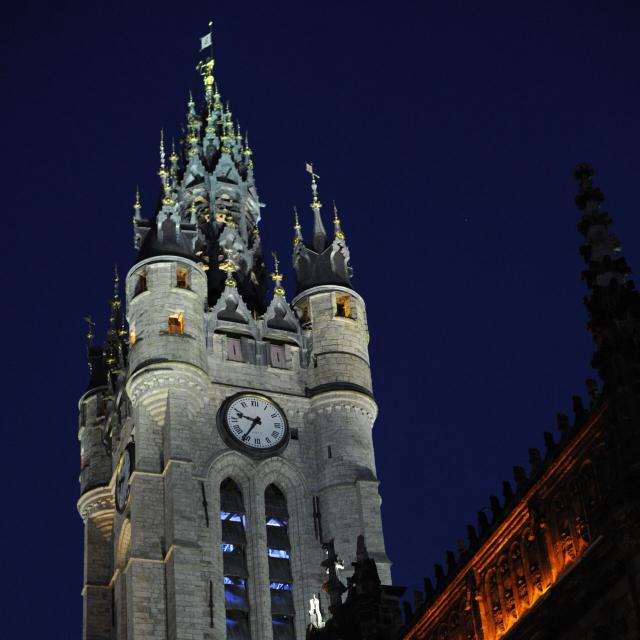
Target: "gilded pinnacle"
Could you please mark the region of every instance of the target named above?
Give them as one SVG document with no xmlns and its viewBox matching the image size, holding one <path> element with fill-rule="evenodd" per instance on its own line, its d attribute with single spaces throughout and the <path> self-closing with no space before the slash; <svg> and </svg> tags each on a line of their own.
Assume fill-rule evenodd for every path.
<svg viewBox="0 0 640 640">
<path fill-rule="evenodd" d="M 273 251 L 272 254 L 274 261 L 274 273 L 271 274 L 271 279 L 275 282 L 274 293 L 275 295 L 285 297 L 285 291 L 281 284 L 283 279 L 283 275 L 279 271 L 279 261 L 277 255 L 275 251 Z"/>
<path fill-rule="evenodd" d="M 165 155 L 164 142 L 164 138 L 163 129 L 161 129 L 160 136 L 160 168 L 158 174 L 162 179 L 166 174 Z"/>
<path fill-rule="evenodd" d="M 135 220 L 139 220 L 141 219 L 141 215 L 140 213 L 141 209 L 141 205 L 139 188 L 137 185 L 136 190 L 136 197 L 135 202 L 133 206 L 134 210 L 134 218 Z"/>
<path fill-rule="evenodd" d="M 293 209 L 294 213 L 294 233 L 295 233 L 293 241 L 294 246 L 301 244 L 303 240 L 301 230 L 301 226 L 299 222 L 298 212 L 296 207 L 294 205 Z"/>
<path fill-rule="evenodd" d="M 333 204 L 334 216 L 334 220 L 333 218 L 335 237 L 340 240 L 344 240 L 345 238 L 344 232 L 341 229 L 341 224 L 340 220 L 338 216 L 338 211 L 334 200 Z"/>
<path fill-rule="evenodd" d="M 234 274 L 237 270 L 237 266 L 234 261 L 230 257 L 232 251 L 225 249 L 226 256 L 226 260 L 219 264 L 218 268 L 223 271 L 227 274 L 225 281 L 225 285 L 232 288 L 238 287 L 235 279 Z"/>
</svg>

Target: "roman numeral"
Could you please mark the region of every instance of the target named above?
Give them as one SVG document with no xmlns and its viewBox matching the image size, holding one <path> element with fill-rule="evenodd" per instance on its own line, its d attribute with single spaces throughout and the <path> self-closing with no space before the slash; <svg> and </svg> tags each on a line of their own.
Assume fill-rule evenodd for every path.
<svg viewBox="0 0 640 640">
<path fill-rule="evenodd" d="M 271 439 L 268 437 L 265 438 L 266 442 L 270 444 L 271 443 Z"/>
<path fill-rule="evenodd" d="M 247 408 L 247 403 L 245 402 L 241 402 L 241 406 L 244 408 Z"/>
<path fill-rule="evenodd" d="M 276 431 L 273 431 L 271 435 L 272 437 L 277 438 L 279 435 L 280 434 Z"/>
<path fill-rule="evenodd" d="M 261 440 L 258 438 L 254 438 L 253 442 L 257 445 L 261 444 Z"/>
</svg>

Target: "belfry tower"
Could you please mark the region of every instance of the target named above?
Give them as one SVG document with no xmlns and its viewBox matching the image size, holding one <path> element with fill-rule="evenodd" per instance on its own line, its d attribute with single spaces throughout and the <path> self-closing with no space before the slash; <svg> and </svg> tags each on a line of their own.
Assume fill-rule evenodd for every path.
<svg viewBox="0 0 640 640">
<path fill-rule="evenodd" d="M 297 279 L 297 295 L 288 302 L 277 262 L 270 278 L 265 266 L 259 231 L 261 205 L 257 195 L 251 149 L 218 92 L 212 57 L 197 65 L 205 86 L 202 108 L 188 98 L 185 137 L 177 149 L 160 135 L 160 200 L 150 220 L 142 216 L 139 193 L 134 204 L 134 239 L 140 255 L 126 276 L 124 305 L 121 301 L 117 273 L 107 338 L 102 346 L 95 345 L 92 324 L 89 333 L 90 385 L 80 400 L 81 492 L 78 508 L 85 525 L 84 638 L 88 640 L 303 639 L 310 620 L 309 603 L 316 595 L 326 612 L 328 602 L 320 587 L 325 580 L 323 544 L 332 540 L 348 574 L 355 559 L 357 537 L 362 534 L 384 584 L 390 584 L 390 564 L 385 552 L 371 430 L 378 410 L 372 394 L 365 303 L 352 286 L 349 253 L 335 205 L 332 239 L 324 227 L 316 173 L 310 165 L 313 234 L 306 243 L 296 212 L 293 258 Z"/>
</svg>

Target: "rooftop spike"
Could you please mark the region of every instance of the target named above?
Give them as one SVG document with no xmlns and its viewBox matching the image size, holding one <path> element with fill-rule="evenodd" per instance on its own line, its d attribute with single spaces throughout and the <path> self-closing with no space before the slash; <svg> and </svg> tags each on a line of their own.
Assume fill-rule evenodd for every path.
<svg viewBox="0 0 640 640">
<path fill-rule="evenodd" d="M 314 213 L 313 246 L 316 253 L 321 253 L 326 247 L 327 234 L 323 224 L 320 211 L 322 206 L 318 196 L 318 188 L 316 179 L 321 178 L 314 172 L 312 164 L 306 163 L 306 171 L 311 174 L 311 182 L 312 198 L 311 207 Z"/>
<path fill-rule="evenodd" d="M 251 148 L 249 145 L 248 132 L 245 132 L 244 137 L 244 145 L 242 153 L 245 156 L 246 162 L 249 168 L 253 168 L 253 162 L 251 157 L 253 153 Z"/>
<path fill-rule="evenodd" d="M 294 213 L 294 237 L 293 241 L 294 247 L 302 243 L 303 239 L 301 231 L 301 226 L 299 222 L 298 212 L 296 207 L 294 205 L 293 209 Z"/>
<path fill-rule="evenodd" d="M 163 189 L 163 205 L 172 205 L 174 202 L 170 195 L 169 173 L 166 167 L 163 129 L 161 129 L 160 136 L 160 167 L 158 173 L 159 177 L 160 177 Z"/>
<path fill-rule="evenodd" d="M 282 286 L 283 275 L 279 271 L 279 261 L 277 255 L 275 251 L 273 251 L 272 254 L 274 261 L 274 273 L 271 274 L 271 277 L 275 284 L 274 295 L 284 297 L 285 295 L 285 290 Z"/>
<path fill-rule="evenodd" d="M 91 316 L 86 316 L 84 319 L 87 324 L 87 332 L 86 336 L 87 342 L 87 350 L 93 345 L 93 341 L 95 338 L 95 323 Z"/>
<path fill-rule="evenodd" d="M 138 185 L 136 188 L 136 197 L 135 202 L 133 206 L 134 210 L 134 220 L 140 220 L 142 219 L 141 212 L 141 208 L 140 193 Z"/>
<path fill-rule="evenodd" d="M 333 206 L 334 216 L 333 220 L 334 226 L 334 232 L 335 238 L 341 240 L 345 240 L 345 236 L 343 231 L 341 230 L 340 221 L 338 214 L 337 206 L 333 200 Z"/>
</svg>

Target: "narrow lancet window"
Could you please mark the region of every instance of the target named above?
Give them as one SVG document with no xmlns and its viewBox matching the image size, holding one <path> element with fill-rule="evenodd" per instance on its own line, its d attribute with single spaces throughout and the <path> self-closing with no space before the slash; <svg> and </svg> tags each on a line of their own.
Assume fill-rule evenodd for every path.
<svg viewBox="0 0 640 640">
<path fill-rule="evenodd" d="M 145 269 L 138 271 L 137 278 L 135 282 L 134 297 L 147 290 L 147 277 Z"/>
<path fill-rule="evenodd" d="M 273 636 L 274 640 L 295 640 L 294 622 L 293 587 L 290 560 L 291 547 L 288 534 L 289 517 L 285 497 L 281 490 L 275 485 L 271 484 L 265 489 L 265 514 L 266 524 L 272 622 Z"/>
<path fill-rule="evenodd" d="M 237 484 L 229 478 L 222 482 L 220 489 L 220 498 L 221 510 L 220 514 L 222 531 L 221 548 L 223 559 L 223 566 L 227 640 L 250 640 L 249 621 L 249 604 L 247 592 L 247 581 L 248 575 L 246 557 L 246 515 L 242 494 Z"/>
<path fill-rule="evenodd" d="M 187 268 L 181 267 L 177 267 L 176 272 L 176 285 L 178 288 L 187 289 L 189 288 L 189 273 Z"/>
</svg>

